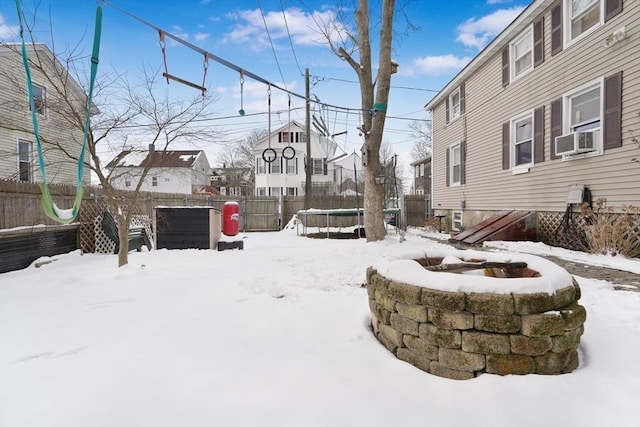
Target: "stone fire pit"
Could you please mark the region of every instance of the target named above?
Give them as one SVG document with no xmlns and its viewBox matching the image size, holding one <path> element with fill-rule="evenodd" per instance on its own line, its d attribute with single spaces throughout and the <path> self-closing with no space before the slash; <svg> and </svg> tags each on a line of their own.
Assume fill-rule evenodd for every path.
<svg viewBox="0 0 640 427">
<path fill-rule="evenodd" d="M 444 251 L 440 253 L 414 254 L 404 258 L 383 261 L 367 270 L 367 285 L 373 332 L 378 340 L 398 358 L 434 375 L 454 379 L 470 379 L 485 373 L 504 375 L 513 374 L 558 374 L 569 373 L 578 367 L 578 347 L 586 318 L 586 309 L 577 303 L 580 297 L 580 288 L 568 272 L 555 264 L 542 258 L 529 255 L 479 252 L 475 251 Z M 526 267 L 501 267 L 477 268 L 478 264 L 493 265 L 504 263 L 526 263 Z M 443 270 L 431 271 L 426 268 Z"/>
</svg>

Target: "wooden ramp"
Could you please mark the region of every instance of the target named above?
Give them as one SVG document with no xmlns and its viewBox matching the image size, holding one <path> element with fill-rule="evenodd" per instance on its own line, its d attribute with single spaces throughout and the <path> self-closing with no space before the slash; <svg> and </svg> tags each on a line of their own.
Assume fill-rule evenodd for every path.
<svg viewBox="0 0 640 427">
<path fill-rule="evenodd" d="M 469 244 L 478 244 L 488 240 L 523 241 L 536 241 L 536 229 L 535 212 L 525 211 L 502 211 L 452 237 L 450 240 L 454 242 L 461 242 Z"/>
</svg>

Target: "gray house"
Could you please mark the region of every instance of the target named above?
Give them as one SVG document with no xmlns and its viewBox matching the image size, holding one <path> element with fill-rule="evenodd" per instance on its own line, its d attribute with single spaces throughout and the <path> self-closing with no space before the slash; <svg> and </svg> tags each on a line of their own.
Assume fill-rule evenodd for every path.
<svg viewBox="0 0 640 427">
<path fill-rule="evenodd" d="M 504 210 L 563 213 L 574 199 L 569 190 L 583 186 L 589 190 L 593 200 L 606 198 L 607 206 L 640 205 L 640 78 L 640 2 L 632 0 L 535 0 L 425 106 L 433 120 L 432 198 L 435 215 L 443 215 L 451 230 L 462 230 Z"/>
<path fill-rule="evenodd" d="M 61 101 L 62 93 L 71 102 L 81 105 L 86 104 L 86 94 L 80 85 L 67 72 L 45 44 L 28 45 L 28 55 L 31 62 L 39 65 L 30 67 L 33 84 L 33 91 L 48 182 L 58 184 L 76 184 L 77 170 L 77 161 L 82 145 L 83 133 L 73 121 L 73 115 L 69 113 L 68 103 Z M 34 182 L 42 181 L 38 165 L 29 99 L 27 92 L 25 72 L 23 67 L 20 46 L 15 44 L 0 44 L 0 179 Z M 87 185 L 90 181 L 89 167 L 84 167 L 83 181 Z M 47 72 L 42 74 L 41 69 Z"/>
</svg>

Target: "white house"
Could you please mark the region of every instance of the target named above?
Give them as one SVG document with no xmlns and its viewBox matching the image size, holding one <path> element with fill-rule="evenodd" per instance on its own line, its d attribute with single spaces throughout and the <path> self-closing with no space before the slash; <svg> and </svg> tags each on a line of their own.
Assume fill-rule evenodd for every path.
<svg viewBox="0 0 640 427">
<path fill-rule="evenodd" d="M 54 184 L 76 184 L 78 169 L 77 160 L 82 149 L 83 132 L 70 118 L 75 116 L 69 111 L 69 104 L 86 105 L 87 95 L 79 84 L 72 78 L 46 45 L 37 43 L 28 45 L 27 50 L 29 59 L 36 116 L 39 124 L 39 130 L 47 181 Z M 19 45 L 13 44 L 1 44 L 0 49 L 0 178 L 28 182 L 42 182 L 41 172 L 38 166 L 38 158 L 31 114 L 30 102 L 27 92 L 25 72 Z M 90 183 L 90 176 L 87 155 L 82 177 L 83 183 Z"/>
<path fill-rule="evenodd" d="M 305 126 L 295 121 L 291 122 L 271 132 L 269 136 L 259 141 L 254 148 L 255 166 L 255 194 L 261 196 L 298 195 L 304 195 L 306 181 L 305 166 L 308 162 L 311 168 L 311 179 L 314 194 L 335 194 L 336 188 L 334 178 L 334 165 L 330 160 L 336 157 L 337 145 L 334 139 L 312 129 L 310 145 L 311 157 L 310 162 L 306 161 L 307 143 Z"/>
<path fill-rule="evenodd" d="M 362 169 L 362 157 L 355 152 L 351 154 L 341 154 L 328 161 L 329 169 L 333 171 L 334 194 L 345 196 L 364 195 L 364 173 Z"/>
<path fill-rule="evenodd" d="M 124 151 L 117 155 L 106 167 L 109 171 L 113 187 L 122 190 L 135 190 L 144 169 L 150 163 L 151 167 L 140 188 L 143 191 L 167 193 L 190 194 L 202 192 L 202 188 L 210 185 L 210 177 L 211 167 L 203 150 L 168 150 L 166 151 Z"/>
</svg>

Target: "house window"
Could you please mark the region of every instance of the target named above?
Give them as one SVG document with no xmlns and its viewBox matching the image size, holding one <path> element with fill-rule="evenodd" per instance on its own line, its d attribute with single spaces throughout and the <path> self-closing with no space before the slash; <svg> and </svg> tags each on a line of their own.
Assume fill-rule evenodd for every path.
<svg viewBox="0 0 640 427">
<path fill-rule="evenodd" d="M 126 179 L 125 182 L 125 186 L 127 187 L 131 187 L 131 181 L 128 179 Z"/>
<path fill-rule="evenodd" d="M 264 160 L 261 158 L 256 158 L 256 174 L 265 174 L 266 171 L 265 164 Z"/>
<path fill-rule="evenodd" d="M 289 174 L 295 174 L 297 173 L 296 169 L 297 161 L 296 157 L 291 159 L 286 159 L 286 173 Z"/>
<path fill-rule="evenodd" d="M 28 141 L 20 140 L 18 142 L 18 158 L 19 180 L 26 182 L 32 182 L 33 178 L 33 171 L 31 158 L 32 154 L 32 143 Z"/>
<path fill-rule="evenodd" d="M 264 187 L 257 187 L 256 190 L 256 195 L 259 196 L 265 196 L 266 194 L 266 188 Z"/>
<path fill-rule="evenodd" d="M 451 185 L 461 185 L 461 144 L 456 144 L 450 148 L 450 156 L 451 160 L 450 169 L 450 177 Z"/>
<path fill-rule="evenodd" d="M 567 110 L 569 113 L 569 131 L 571 132 L 600 129 L 601 105 L 601 90 L 600 83 L 572 94 L 567 97 Z"/>
<path fill-rule="evenodd" d="M 461 231 L 463 230 L 462 217 L 462 211 L 453 211 L 452 214 L 452 229 L 456 231 Z"/>
<path fill-rule="evenodd" d="M 170 178 L 169 177 L 165 177 L 164 180 L 164 182 L 170 182 Z"/>
<path fill-rule="evenodd" d="M 563 155 L 564 161 L 583 157 L 587 155 L 601 154 L 603 150 L 603 142 L 601 137 L 602 119 L 603 115 L 602 110 L 602 83 L 598 82 L 584 86 L 564 96 L 564 119 L 562 130 L 562 141 L 558 138 L 554 141 L 556 150 L 559 155 Z"/>
<path fill-rule="evenodd" d="M 571 42 L 586 34 L 601 24 L 601 0 L 566 0 L 566 11 L 565 15 L 567 18 L 567 40 Z"/>
<path fill-rule="evenodd" d="M 312 175 L 322 175 L 326 174 L 325 171 L 325 159 L 321 158 L 313 158 L 312 161 Z"/>
<path fill-rule="evenodd" d="M 287 187 L 286 190 L 286 195 L 290 196 L 294 196 L 297 195 L 297 188 L 295 187 Z"/>
<path fill-rule="evenodd" d="M 279 142 L 284 143 L 289 143 L 306 142 L 306 134 L 303 132 L 292 132 L 284 131 L 279 133 L 279 137 L 278 138 Z"/>
<path fill-rule="evenodd" d="M 511 53 L 510 57 L 512 62 L 509 66 L 512 71 L 512 79 L 515 79 L 533 68 L 533 33 L 531 29 L 529 29 L 511 44 Z"/>
<path fill-rule="evenodd" d="M 290 137 L 293 134 L 290 132 L 288 132 L 284 131 L 286 132 L 281 132 L 280 135 L 279 142 L 288 143 L 293 142 Z"/>
<path fill-rule="evenodd" d="M 38 114 L 42 115 L 46 115 L 46 89 L 42 86 L 36 84 L 32 84 L 32 91 L 34 103 L 35 110 Z M 29 104 L 29 105 L 31 109 L 31 104 Z"/>
<path fill-rule="evenodd" d="M 282 173 L 282 169 L 281 158 L 277 158 L 276 160 L 270 163 L 270 173 L 273 174 L 280 174 Z"/>
<path fill-rule="evenodd" d="M 152 186 L 157 187 L 158 185 L 158 179 L 155 175 L 153 178 L 152 176 Z"/>
<path fill-rule="evenodd" d="M 511 143 L 510 152 L 512 153 L 511 166 L 513 168 L 529 166 L 532 164 L 533 142 L 533 118 L 532 114 L 527 114 L 527 115 L 511 120 Z"/>
<path fill-rule="evenodd" d="M 459 86 L 456 90 L 449 95 L 450 120 L 451 121 L 459 117 L 461 113 L 460 94 L 460 89 Z"/>
<path fill-rule="evenodd" d="M 281 187 L 269 187 L 269 195 L 272 196 L 280 196 L 282 193 Z"/>
</svg>

